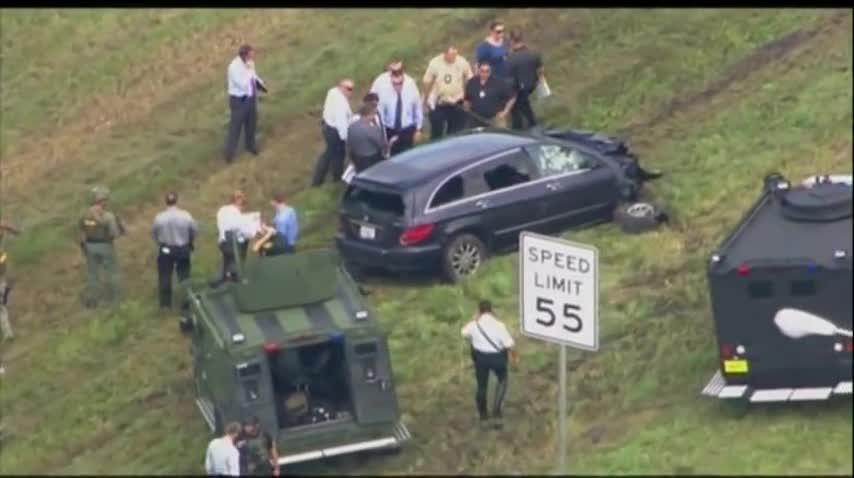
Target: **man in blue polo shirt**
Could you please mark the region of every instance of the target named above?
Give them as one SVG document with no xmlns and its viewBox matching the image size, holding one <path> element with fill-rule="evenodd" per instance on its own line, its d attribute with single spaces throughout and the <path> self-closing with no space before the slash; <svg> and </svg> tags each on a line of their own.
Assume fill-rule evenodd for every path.
<svg viewBox="0 0 854 478">
<path fill-rule="evenodd" d="M 286 204 L 284 192 L 279 191 L 275 191 L 272 196 L 271 204 L 274 208 L 275 212 L 272 225 L 276 232 L 272 240 L 273 245 L 271 249 L 266 255 L 270 256 L 281 254 L 289 254 L 294 253 L 299 230 L 297 214 L 294 208 Z"/>
</svg>

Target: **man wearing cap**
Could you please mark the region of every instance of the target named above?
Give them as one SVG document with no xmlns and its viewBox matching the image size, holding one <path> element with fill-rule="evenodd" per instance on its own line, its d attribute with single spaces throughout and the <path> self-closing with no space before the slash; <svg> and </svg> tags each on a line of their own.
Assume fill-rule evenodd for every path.
<svg viewBox="0 0 854 478">
<path fill-rule="evenodd" d="M 245 227 L 245 219 L 243 215 L 243 210 L 245 202 L 245 197 L 242 191 L 236 190 L 230 194 L 230 203 L 221 207 L 217 212 L 218 244 L 223 260 L 221 277 L 219 283 L 237 280 L 236 259 L 234 252 L 234 243 L 236 242 L 237 248 L 241 261 L 245 260 L 248 248 L 248 239 L 244 233 Z"/>
<path fill-rule="evenodd" d="M 379 98 L 378 108 L 388 138 L 397 138 L 390 150 L 390 155 L 392 156 L 412 148 L 415 143 L 420 141 L 423 118 L 422 102 L 416 82 L 409 75 L 405 74 L 402 61 L 394 61 L 389 67 L 389 71 L 379 76 L 372 85 L 371 92 L 377 94 Z"/>
<path fill-rule="evenodd" d="M 429 63 L 423 79 L 424 89 L 424 110 L 429 111 L 431 138 L 435 140 L 446 135 L 451 135 L 465 128 L 466 118 L 465 113 L 462 108 L 466 82 L 473 76 L 471 66 L 467 60 L 458 54 L 457 49 L 453 46 L 449 46 L 445 52 L 433 58 Z"/>
<path fill-rule="evenodd" d="M 119 275 L 113 243 L 115 239 L 124 234 L 124 227 L 117 215 L 106 209 L 109 196 L 109 191 L 106 187 L 98 186 L 92 189 L 93 204 L 83 212 L 79 221 L 80 237 L 80 244 L 86 260 L 87 280 L 83 300 L 84 306 L 91 308 L 96 307 L 102 289 L 106 289 L 107 302 L 114 302 L 118 299 L 119 291 Z"/>
<path fill-rule="evenodd" d="M 8 300 L 11 289 L 7 280 L 7 276 L 8 256 L 5 250 L 5 237 L 4 233 L 7 232 L 17 235 L 20 231 L 15 227 L 0 220 L 0 333 L 3 341 L 14 339 L 14 335 L 9 318 L 7 308 Z"/>
<path fill-rule="evenodd" d="M 239 452 L 241 475 L 268 476 L 279 476 L 278 455 L 275 442 L 270 434 L 262 430 L 259 418 L 254 416 L 244 421 L 242 429 L 236 440 L 236 446 Z"/>
<path fill-rule="evenodd" d="M 326 146 L 325 150 L 317 160 L 312 180 L 312 187 L 318 187 L 322 185 L 331 166 L 332 181 L 337 182 L 341 181 L 346 155 L 346 145 L 348 128 L 351 122 L 352 110 L 349 101 L 354 88 L 354 82 L 349 79 L 343 79 L 328 91 L 325 100 L 322 114 L 321 129 Z"/>
<path fill-rule="evenodd" d="M 197 225 L 190 213 L 177 206 L 178 196 L 176 192 L 171 192 L 166 195 L 165 201 L 167 208 L 156 216 L 153 224 L 152 233 L 153 239 L 158 249 L 157 262 L 159 299 L 161 308 L 165 309 L 172 306 L 172 275 L 174 270 L 180 283 L 189 278 L 191 267 L 191 256 L 194 246 L 194 239 L 197 232 Z"/>
<path fill-rule="evenodd" d="M 267 92 L 264 82 L 255 72 L 255 49 L 249 45 L 243 45 L 238 49 L 238 54 L 229 65 L 227 72 L 227 89 L 229 97 L 230 118 L 228 134 L 225 147 L 225 159 L 228 164 L 233 161 L 241 131 L 244 132 L 245 147 L 252 155 L 257 155 L 258 151 L 255 140 L 255 133 L 257 121 L 257 91 Z"/>
</svg>

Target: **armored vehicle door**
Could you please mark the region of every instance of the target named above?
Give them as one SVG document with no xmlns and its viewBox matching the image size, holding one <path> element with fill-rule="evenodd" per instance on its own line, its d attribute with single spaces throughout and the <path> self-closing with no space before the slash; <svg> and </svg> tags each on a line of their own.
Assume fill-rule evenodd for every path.
<svg viewBox="0 0 854 478">
<path fill-rule="evenodd" d="M 390 362 L 386 338 L 381 336 L 377 337 L 354 339 L 348 342 L 347 351 L 354 410 L 357 421 L 361 424 L 367 424 L 394 421 L 399 417 L 399 411 Z"/>
</svg>

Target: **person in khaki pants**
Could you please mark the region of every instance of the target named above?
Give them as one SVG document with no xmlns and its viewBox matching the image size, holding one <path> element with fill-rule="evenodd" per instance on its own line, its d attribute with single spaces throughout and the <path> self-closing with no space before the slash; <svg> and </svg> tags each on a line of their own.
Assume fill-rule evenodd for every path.
<svg viewBox="0 0 854 478">
<path fill-rule="evenodd" d="M 12 340 L 14 336 L 9 317 L 7 306 L 10 290 L 6 275 L 7 271 L 8 256 L 4 247 L 4 232 L 8 232 L 17 235 L 20 230 L 10 225 L 0 221 L 0 333 L 3 341 Z"/>
</svg>

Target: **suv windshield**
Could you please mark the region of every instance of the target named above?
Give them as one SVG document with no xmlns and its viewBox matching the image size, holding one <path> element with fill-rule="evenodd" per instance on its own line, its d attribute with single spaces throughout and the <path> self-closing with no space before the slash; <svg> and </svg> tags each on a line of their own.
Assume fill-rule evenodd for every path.
<svg viewBox="0 0 854 478">
<path fill-rule="evenodd" d="M 404 215 L 405 207 L 403 200 L 400 194 L 396 193 L 376 191 L 357 186 L 350 186 L 345 194 L 344 201 L 350 203 L 356 203 L 372 211 L 390 214 L 397 217 Z"/>
</svg>

